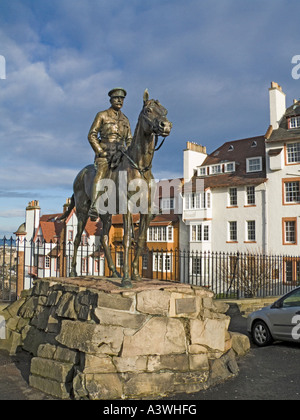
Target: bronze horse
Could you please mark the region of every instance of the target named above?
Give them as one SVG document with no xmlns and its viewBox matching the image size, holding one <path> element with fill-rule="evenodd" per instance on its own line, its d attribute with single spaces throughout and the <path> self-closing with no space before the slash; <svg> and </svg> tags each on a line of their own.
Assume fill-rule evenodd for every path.
<svg viewBox="0 0 300 420">
<path fill-rule="evenodd" d="M 132 286 L 131 280 L 141 280 L 138 268 L 139 258 L 142 254 L 145 245 L 148 227 L 153 217 L 152 204 L 154 179 L 151 170 L 152 162 L 157 142 L 158 136 L 167 137 L 170 133 L 172 126 L 166 116 L 168 111 L 156 100 L 150 99 L 147 89 L 143 98 L 144 104 L 137 123 L 131 144 L 123 156 L 122 160 L 117 169 L 110 171 L 109 178 L 116 186 L 116 213 L 123 213 L 124 234 L 123 239 L 124 257 L 123 276 L 121 286 L 126 288 Z M 70 276 L 77 276 L 76 269 L 76 258 L 82 235 L 88 219 L 88 213 L 91 203 L 91 194 L 95 170 L 94 165 L 88 165 L 80 171 L 74 181 L 73 188 L 74 192 L 68 209 L 60 219 L 64 220 L 75 206 L 78 220 L 78 229 L 74 244 L 74 253 L 72 259 Z M 103 225 L 100 237 L 100 241 L 113 277 L 121 277 L 117 271 L 110 252 L 109 241 L 109 234 L 112 222 L 112 213 L 104 210 L 98 213 Z M 132 241 L 132 201 L 139 190 L 138 201 L 140 205 L 143 200 L 143 211 L 139 211 L 140 215 L 139 232 L 133 261 L 131 279 L 129 272 L 129 253 Z M 121 205 L 123 210 L 119 212 Z M 126 184 L 124 189 L 124 179 Z M 107 187 L 102 189 L 107 191 Z"/>
</svg>

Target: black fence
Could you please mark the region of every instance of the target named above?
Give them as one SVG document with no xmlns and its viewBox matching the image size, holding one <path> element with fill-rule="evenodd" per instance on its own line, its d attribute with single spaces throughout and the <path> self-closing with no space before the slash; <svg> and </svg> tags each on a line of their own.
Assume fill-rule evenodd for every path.
<svg viewBox="0 0 300 420">
<path fill-rule="evenodd" d="M 171 281 L 205 287 L 211 289 L 219 299 L 234 299 L 260 297 L 277 296 L 284 294 L 300 284 L 300 257 L 243 253 L 205 252 L 185 250 L 155 249 L 145 249 L 139 263 L 140 275 L 144 278 Z M 4 238 L 0 242 L 0 301 L 11 301 L 16 299 L 22 289 L 29 289 L 36 278 L 57 277 L 65 277 L 70 275 L 74 246 L 72 242 L 65 244 L 58 242 L 48 243 L 36 241 L 17 240 Z M 77 276 L 107 276 L 111 274 L 104 260 L 104 254 L 98 244 L 89 244 L 85 238 L 78 250 L 77 261 Z M 111 253 L 117 269 L 122 276 L 123 260 L 123 251 L 121 246 L 111 246 Z M 135 255 L 132 248 L 130 256 L 130 265 Z"/>
</svg>

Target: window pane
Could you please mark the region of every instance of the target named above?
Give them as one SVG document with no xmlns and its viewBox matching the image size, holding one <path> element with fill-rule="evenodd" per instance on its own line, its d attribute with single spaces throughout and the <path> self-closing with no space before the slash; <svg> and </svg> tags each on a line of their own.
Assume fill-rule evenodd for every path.
<svg viewBox="0 0 300 420">
<path fill-rule="evenodd" d="M 286 203 L 300 202 L 300 182 L 298 181 L 294 181 L 296 182 L 286 182 L 285 185 L 285 199 Z"/>
<path fill-rule="evenodd" d="M 294 243 L 296 242 L 295 227 L 295 221 L 286 221 L 285 224 L 285 238 L 287 243 Z"/>
<path fill-rule="evenodd" d="M 256 158 L 251 158 L 247 159 L 247 172 L 255 172 L 260 171 L 262 170 L 261 159 L 260 157 Z"/>
<path fill-rule="evenodd" d="M 287 147 L 287 155 L 288 163 L 295 163 L 300 162 L 300 143 L 295 143 L 291 144 L 288 144 Z"/>
<path fill-rule="evenodd" d="M 229 196 L 230 206 L 236 206 L 237 204 L 237 188 L 230 188 L 229 191 Z"/>
<path fill-rule="evenodd" d="M 254 186 L 251 186 L 247 187 L 247 204 L 250 205 L 254 205 L 255 203 L 255 188 Z"/>
<path fill-rule="evenodd" d="M 247 233 L 248 237 L 247 240 L 250 241 L 254 241 L 256 240 L 255 227 L 255 221 L 248 221 L 247 224 Z"/>
<path fill-rule="evenodd" d="M 233 222 L 229 222 L 229 240 L 232 241 L 237 241 L 237 222 L 235 221 L 231 221 Z"/>
</svg>

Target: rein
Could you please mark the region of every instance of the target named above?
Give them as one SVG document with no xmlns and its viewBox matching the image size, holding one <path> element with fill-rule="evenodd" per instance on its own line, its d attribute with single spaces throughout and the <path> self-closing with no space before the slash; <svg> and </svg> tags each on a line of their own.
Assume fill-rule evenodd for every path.
<svg viewBox="0 0 300 420">
<path fill-rule="evenodd" d="M 145 177 L 145 175 L 144 174 L 151 169 L 152 165 L 152 163 L 148 166 L 143 169 L 141 169 L 125 151 L 121 150 L 122 154 L 128 159 L 134 169 L 138 170 L 141 175 L 141 176 Z M 163 137 L 163 139 L 158 147 L 156 147 L 158 142 L 158 137 L 160 136 L 156 134 L 155 137 L 155 143 L 154 152 L 159 150 L 162 146 L 163 145 L 166 138 L 167 137 Z"/>
</svg>

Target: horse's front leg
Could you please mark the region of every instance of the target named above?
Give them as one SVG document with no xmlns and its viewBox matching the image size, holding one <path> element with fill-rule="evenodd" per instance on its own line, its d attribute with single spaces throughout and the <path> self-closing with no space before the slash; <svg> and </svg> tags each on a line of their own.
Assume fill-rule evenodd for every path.
<svg viewBox="0 0 300 420">
<path fill-rule="evenodd" d="M 123 272 L 122 287 L 127 288 L 133 287 L 132 286 L 132 285 L 129 273 L 129 256 L 131 245 L 131 214 L 132 213 L 128 212 L 123 217 L 124 226 L 123 247 L 124 253 L 123 264 Z"/>
<path fill-rule="evenodd" d="M 120 278 L 121 277 L 119 272 L 117 271 L 111 255 L 109 243 L 109 234 L 112 222 L 112 216 L 108 214 L 100 216 L 103 226 L 100 236 L 100 241 L 104 251 L 109 270 L 112 272 L 112 277 L 116 278 Z"/>
<path fill-rule="evenodd" d="M 71 265 L 70 277 L 76 277 L 77 275 L 76 267 L 77 265 L 77 256 L 78 248 L 80 244 L 81 240 L 81 237 L 87 222 L 87 215 L 78 213 L 77 218 L 78 216 L 78 220 L 77 233 L 74 242 L 74 250 Z"/>
<path fill-rule="evenodd" d="M 139 272 L 139 261 L 140 257 L 142 254 L 146 243 L 147 235 L 147 231 L 151 221 L 152 220 L 154 216 L 153 215 L 149 213 L 150 214 L 141 214 L 140 216 L 139 235 L 135 252 L 135 256 L 132 265 L 132 279 L 138 281 L 142 280 L 141 276 Z"/>
</svg>

